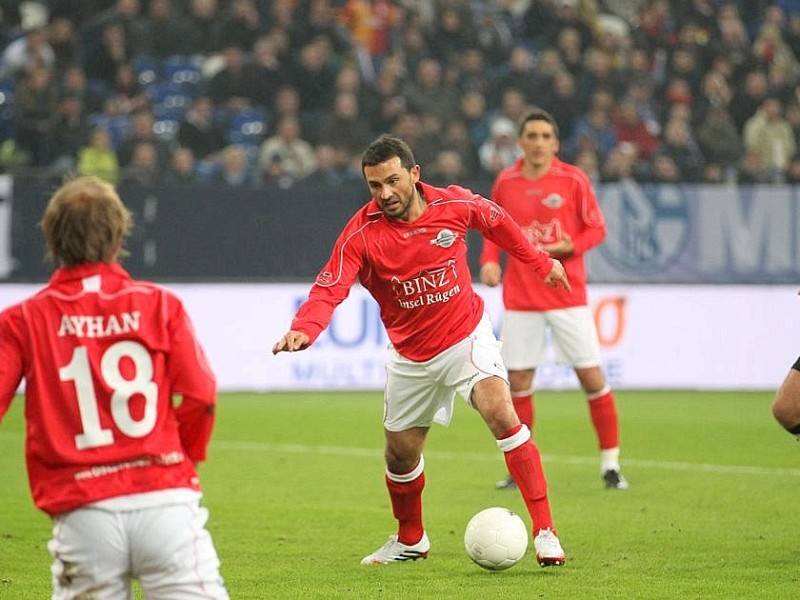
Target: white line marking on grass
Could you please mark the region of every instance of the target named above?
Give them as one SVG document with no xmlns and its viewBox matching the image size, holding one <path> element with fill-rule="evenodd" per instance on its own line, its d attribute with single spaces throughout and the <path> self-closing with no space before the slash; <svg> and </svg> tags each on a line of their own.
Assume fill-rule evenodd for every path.
<svg viewBox="0 0 800 600">
<path fill-rule="evenodd" d="M 257 442 L 212 441 L 212 446 L 217 449 L 238 451 L 245 450 L 263 452 L 377 458 L 383 458 L 383 449 L 375 449 L 324 445 L 320 446 L 293 444 L 276 444 Z M 771 475 L 800 477 L 800 469 L 714 464 L 631 459 L 625 459 L 624 465 L 674 471 L 685 471 L 753 475 Z M 490 461 L 495 462 L 499 459 L 497 453 L 478 453 L 426 450 L 425 455 L 442 460 Z M 597 457 L 587 457 L 556 455 L 541 455 L 544 463 L 559 463 L 579 465 L 587 464 L 596 465 Z"/>
</svg>

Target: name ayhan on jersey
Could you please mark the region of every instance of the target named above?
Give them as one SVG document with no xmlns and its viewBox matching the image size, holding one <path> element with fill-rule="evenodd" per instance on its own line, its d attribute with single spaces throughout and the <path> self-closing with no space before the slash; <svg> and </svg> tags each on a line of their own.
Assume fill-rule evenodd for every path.
<svg viewBox="0 0 800 600">
<path fill-rule="evenodd" d="M 124 312 L 118 315 L 62 315 L 60 327 L 58 333 L 58 337 L 70 336 L 92 338 L 97 338 L 134 332 L 140 330 L 140 311 Z"/>
</svg>

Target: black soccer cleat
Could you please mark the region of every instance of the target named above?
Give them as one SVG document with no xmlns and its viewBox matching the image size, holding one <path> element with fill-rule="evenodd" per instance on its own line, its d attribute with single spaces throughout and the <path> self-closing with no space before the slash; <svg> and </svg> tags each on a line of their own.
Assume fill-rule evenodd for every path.
<svg viewBox="0 0 800 600">
<path fill-rule="evenodd" d="M 629 488 L 629 482 L 622 476 L 618 470 L 611 469 L 604 472 L 602 477 L 607 489 L 612 489 L 625 490 Z"/>
</svg>

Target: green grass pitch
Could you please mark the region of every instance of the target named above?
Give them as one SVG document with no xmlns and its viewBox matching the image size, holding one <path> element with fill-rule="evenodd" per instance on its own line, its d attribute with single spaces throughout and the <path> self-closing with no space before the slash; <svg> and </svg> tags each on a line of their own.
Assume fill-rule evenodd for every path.
<svg viewBox="0 0 800 600">
<path fill-rule="evenodd" d="M 539 569 L 530 550 L 524 561 L 507 571 L 492 574 L 469 562 L 461 540 L 466 523 L 477 510 L 494 505 L 506 506 L 528 518 L 517 492 L 493 490 L 494 482 L 506 473 L 503 461 L 480 417 L 459 400 L 451 427 L 433 426 L 426 449 L 427 485 L 424 495 L 424 515 L 433 550 L 425 562 L 363 567 L 359 560 L 384 542 L 395 527 L 383 481 L 381 393 L 315 393 L 224 394 L 219 397 L 218 419 L 208 461 L 200 468 L 209 520 L 232 599 L 350 599 L 685 598 L 796 598 L 800 577 L 800 550 L 798 504 L 800 485 L 800 445 L 773 421 L 770 411 L 772 392 L 727 392 L 617 391 L 622 424 L 622 462 L 632 489 L 612 492 L 602 487 L 594 438 L 585 402 L 579 392 L 539 392 L 535 436 L 543 456 L 555 521 L 569 560 L 563 568 Z M 22 401 L 16 401 L 0 428 L 0 597 L 16 600 L 50 598 L 49 519 L 32 507 L 24 471 Z"/>
</svg>

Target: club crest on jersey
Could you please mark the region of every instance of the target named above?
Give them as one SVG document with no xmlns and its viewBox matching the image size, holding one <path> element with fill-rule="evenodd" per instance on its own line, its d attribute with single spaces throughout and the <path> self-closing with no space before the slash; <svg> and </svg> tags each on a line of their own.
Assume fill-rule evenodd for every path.
<svg viewBox="0 0 800 600">
<path fill-rule="evenodd" d="M 333 279 L 332 273 L 328 271 L 323 272 L 319 273 L 316 279 L 317 283 L 322 285 L 326 285 L 330 283 Z"/>
<path fill-rule="evenodd" d="M 553 209 L 559 208 L 564 205 L 564 199 L 560 194 L 556 193 L 552 193 L 542 200 L 542 204 L 547 207 Z"/>
<path fill-rule="evenodd" d="M 457 241 L 458 235 L 447 229 L 442 229 L 437 235 L 434 239 L 430 240 L 430 244 L 438 246 L 444 248 L 449 248 Z"/>
</svg>

